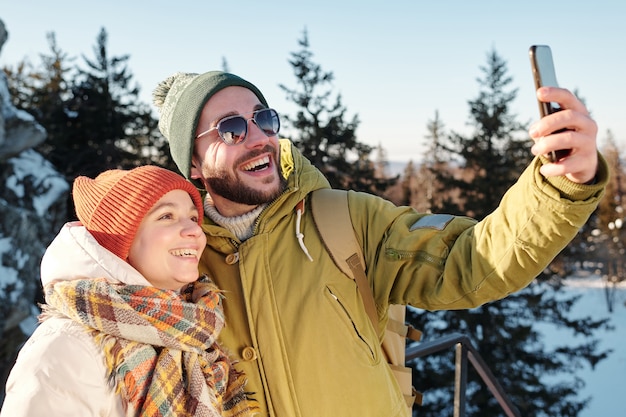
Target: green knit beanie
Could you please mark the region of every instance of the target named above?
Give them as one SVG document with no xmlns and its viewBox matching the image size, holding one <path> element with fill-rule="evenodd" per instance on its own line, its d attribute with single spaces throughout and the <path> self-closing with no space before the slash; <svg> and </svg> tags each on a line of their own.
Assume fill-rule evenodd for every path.
<svg viewBox="0 0 626 417">
<path fill-rule="evenodd" d="M 177 73 L 158 84 L 153 93 L 153 100 L 160 112 L 159 129 L 169 142 L 171 154 L 181 173 L 189 180 L 191 173 L 191 160 L 197 128 L 201 113 L 205 105 L 214 94 L 227 87 L 238 86 L 246 88 L 253 92 L 264 106 L 268 106 L 266 101 L 259 89 L 249 82 L 233 74 L 217 71 L 212 71 L 203 74 L 187 73 Z"/>
</svg>

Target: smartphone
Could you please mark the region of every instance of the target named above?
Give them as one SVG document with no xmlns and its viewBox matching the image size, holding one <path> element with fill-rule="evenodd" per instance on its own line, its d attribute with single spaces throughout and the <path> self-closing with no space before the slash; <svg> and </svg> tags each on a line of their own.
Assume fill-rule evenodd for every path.
<svg viewBox="0 0 626 417">
<path fill-rule="evenodd" d="M 535 88 L 535 90 L 543 86 L 549 86 L 558 87 L 555 70 L 550 47 L 546 45 L 532 45 L 529 50 L 529 53 Z M 560 104 L 553 102 L 543 102 L 538 100 L 540 116 L 543 117 L 561 110 Z M 555 162 L 569 155 L 571 149 L 563 149 L 561 150 L 551 151 L 548 157 L 551 162 Z M 567 129 L 563 129 L 553 133 L 557 133 Z"/>
</svg>

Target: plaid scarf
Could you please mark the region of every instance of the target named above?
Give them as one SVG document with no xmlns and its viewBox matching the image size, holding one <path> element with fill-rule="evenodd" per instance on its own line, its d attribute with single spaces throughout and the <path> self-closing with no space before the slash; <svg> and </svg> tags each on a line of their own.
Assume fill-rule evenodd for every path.
<svg viewBox="0 0 626 417">
<path fill-rule="evenodd" d="M 86 279 L 53 282 L 45 287 L 46 305 L 42 306 L 41 320 L 57 315 L 67 317 L 87 327 L 104 351 L 110 382 L 136 412 L 136 416 L 172 417 L 177 416 L 244 416 L 253 414 L 257 410 L 243 390 L 245 379 L 244 374 L 235 370 L 231 361 L 216 341 L 224 323 L 223 309 L 220 302 L 222 296 L 216 286 L 207 278 L 203 278 L 185 288 L 182 293 L 145 286 L 108 283 L 105 279 Z"/>
</svg>

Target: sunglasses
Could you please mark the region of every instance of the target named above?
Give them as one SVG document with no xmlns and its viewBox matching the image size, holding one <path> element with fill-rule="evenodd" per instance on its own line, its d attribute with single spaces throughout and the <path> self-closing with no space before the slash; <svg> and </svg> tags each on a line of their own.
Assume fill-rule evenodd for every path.
<svg viewBox="0 0 626 417">
<path fill-rule="evenodd" d="M 236 145 L 244 142 L 247 136 L 248 130 L 248 122 L 253 121 L 256 126 L 267 136 L 274 136 L 279 132 L 280 126 L 280 122 L 278 114 L 274 109 L 261 109 L 252 113 L 252 117 L 248 119 L 241 115 L 229 116 L 222 119 L 218 122 L 216 126 L 209 129 L 197 135 L 196 138 L 197 139 L 215 130 L 217 130 L 220 137 L 225 144 L 230 145 Z"/>
</svg>

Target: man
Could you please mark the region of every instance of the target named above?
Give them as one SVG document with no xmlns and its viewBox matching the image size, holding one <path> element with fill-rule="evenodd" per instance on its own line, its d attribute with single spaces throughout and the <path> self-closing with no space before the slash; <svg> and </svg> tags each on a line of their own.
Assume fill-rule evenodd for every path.
<svg viewBox="0 0 626 417">
<path fill-rule="evenodd" d="M 161 113 L 159 127 L 169 141 L 173 158 L 183 174 L 207 192 L 204 204 L 207 219 L 203 226 L 208 242 L 201 261 L 200 272 L 207 272 L 225 293 L 226 326 L 220 340 L 240 362 L 238 366 L 249 378 L 248 386 L 266 416 L 407 416 L 409 411 L 380 349 L 388 304 L 408 304 L 429 310 L 471 308 L 503 297 L 528 285 L 574 236 L 596 207 L 608 179 L 607 166 L 596 150 L 596 125 L 581 102 L 567 90 L 552 88 L 537 90 L 540 100 L 559 102 L 565 110 L 542 119 L 531 128 L 534 155 L 543 155 L 555 149 L 572 149 L 568 157 L 554 164 L 542 156 L 537 156 L 502 200 L 500 207 L 480 223 L 464 217 L 422 214 L 364 193 L 350 192 L 348 198 L 353 227 L 363 251 L 379 317 L 379 329 L 371 325 L 354 281 L 340 272 L 324 248 L 306 203 L 313 190 L 330 187 L 325 178 L 287 140 L 278 140 L 279 117 L 254 85 L 230 73 L 210 72 L 201 75 L 178 73 L 159 84 L 153 95 Z M 567 133 L 550 134 L 567 127 Z"/>
</svg>

